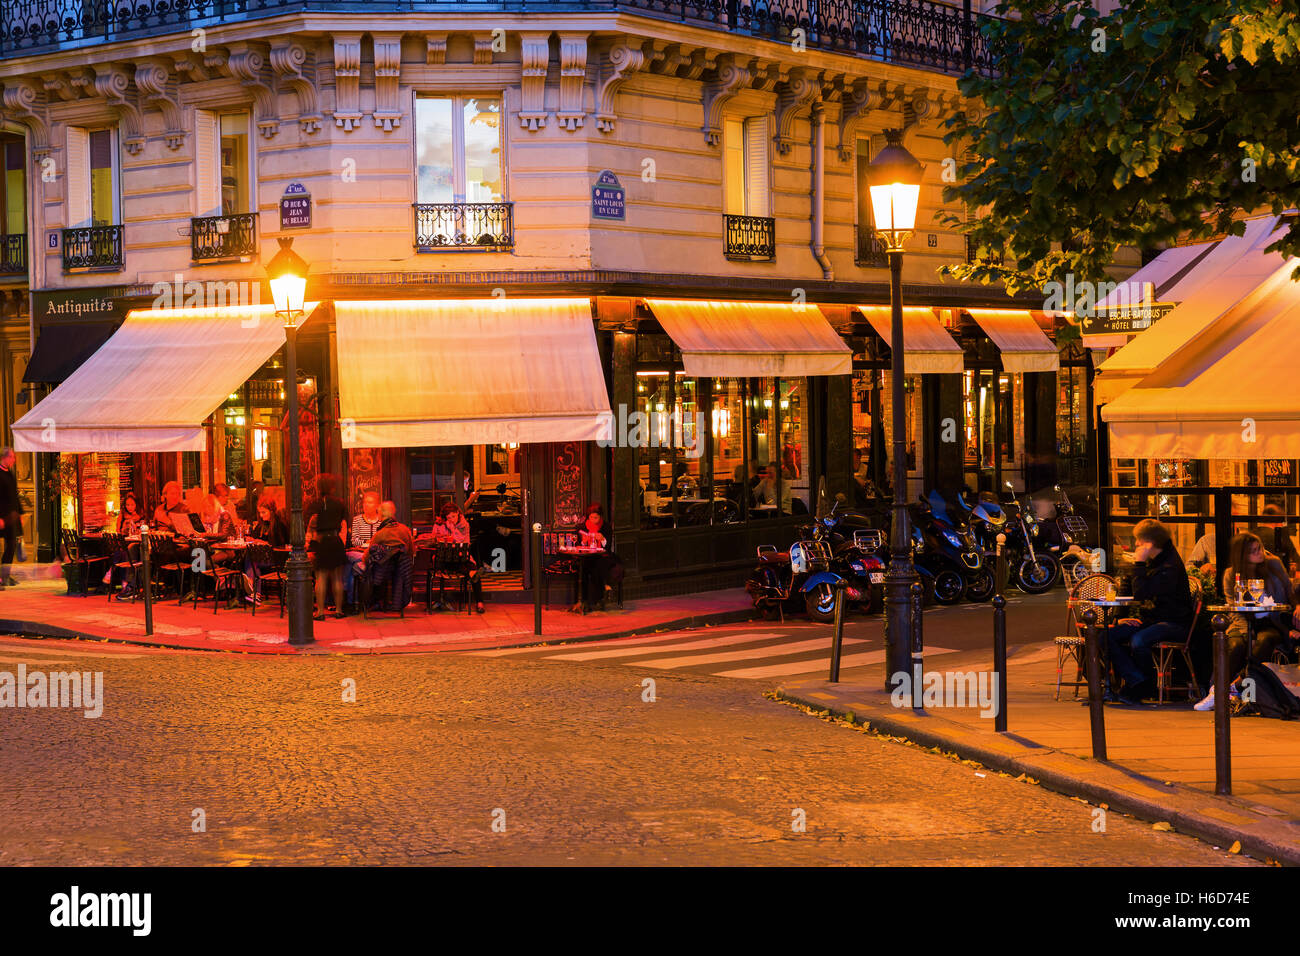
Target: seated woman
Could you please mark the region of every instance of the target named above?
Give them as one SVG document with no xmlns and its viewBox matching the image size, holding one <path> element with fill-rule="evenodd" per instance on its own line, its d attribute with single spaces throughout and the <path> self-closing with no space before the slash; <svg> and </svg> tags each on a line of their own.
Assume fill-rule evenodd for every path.
<svg viewBox="0 0 1300 956">
<path fill-rule="evenodd" d="M 233 520 L 227 510 L 222 507 L 216 494 L 209 493 L 203 499 L 200 514 L 200 519 L 207 533 L 213 535 L 220 535 L 223 540 L 232 537 L 234 533 L 234 525 Z"/>
<path fill-rule="evenodd" d="M 1288 573 L 1279 558 L 1264 549 L 1261 539 L 1257 535 L 1247 532 L 1234 537 L 1229 548 L 1229 562 L 1222 576 L 1222 590 L 1230 602 L 1236 599 L 1235 584 L 1239 575 L 1243 584 L 1252 579 L 1264 580 L 1266 595 L 1273 598 L 1274 604 L 1291 605 L 1293 588 Z M 1255 636 L 1250 661 L 1254 663 L 1270 662 L 1277 648 L 1289 649 L 1292 613 L 1275 611 L 1254 619 Z M 1242 614 L 1233 614 L 1227 630 L 1229 679 L 1233 682 L 1247 663 L 1250 624 Z M 1214 705 L 1213 679 L 1210 694 L 1194 707 L 1199 710 L 1211 710 Z"/>
<path fill-rule="evenodd" d="M 605 532 L 603 510 L 600 504 L 594 503 L 588 507 L 584 521 L 577 528 L 581 545 L 585 547 L 598 547 L 606 553 L 583 559 L 582 599 L 585 606 L 604 610 L 609 592 L 624 578 L 624 567 L 617 555 L 612 552 L 609 538 Z"/>
<path fill-rule="evenodd" d="M 289 544 L 289 531 L 284 519 L 279 513 L 274 499 L 268 496 L 259 502 L 256 509 L 257 521 L 249 527 L 248 536 L 250 540 L 264 542 L 274 548 L 283 548 Z M 246 600 L 261 602 L 260 575 L 272 569 L 272 564 L 254 564 L 251 558 L 246 557 L 244 570 L 245 582 L 248 587 L 248 596 Z"/>
<path fill-rule="evenodd" d="M 440 542 L 469 545 L 471 541 L 469 522 L 461 509 L 454 501 L 447 501 L 435 519 L 433 530 L 417 538 L 417 545 L 435 544 Z M 477 613 L 484 613 L 485 609 L 482 599 L 482 570 L 472 554 L 467 554 L 471 595 Z"/>
<path fill-rule="evenodd" d="M 138 536 L 144 521 L 144 515 L 139 511 L 137 501 L 133 493 L 128 493 L 123 497 L 121 510 L 116 521 L 116 533 L 128 537 Z M 110 558 L 109 569 L 102 580 L 111 587 L 117 584 L 116 578 L 126 569 L 116 567 L 131 560 L 130 552 L 135 546 L 129 544 L 127 549 L 116 549 Z M 118 599 L 130 598 L 132 589 L 131 584 L 122 573 L 122 584 Z"/>
</svg>

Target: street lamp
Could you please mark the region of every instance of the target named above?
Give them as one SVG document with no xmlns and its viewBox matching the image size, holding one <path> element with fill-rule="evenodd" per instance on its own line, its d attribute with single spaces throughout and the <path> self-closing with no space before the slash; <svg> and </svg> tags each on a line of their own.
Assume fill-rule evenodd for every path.
<svg viewBox="0 0 1300 956">
<path fill-rule="evenodd" d="M 911 672 L 913 707 L 921 700 L 920 674 L 921 610 L 917 591 L 912 586 L 919 581 L 911 556 L 911 531 L 906 498 L 906 458 L 903 318 L 901 296 L 901 273 L 903 246 L 914 230 L 923 172 L 921 164 L 901 144 L 901 130 L 886 130 L 887 145 L 869 164 L 867 175 L 876 234 L 883 240 L 889 259 L 891 308 L 891 391 L 893 434 L 893 518 L 890 538 L 891 556 L 885 587 L 887 662 L 885 688 L 892 691 L 892 677 Z"/>
<path fill-rule="evenodd" d="M 289 454 L 290 538 L 291 552 L 285 566 L 289 636 L 289 644 L 299 646 L 313 644 L 312 589 L 312 563 L 306 554 L 302 501 L 299 426 L 299 409 L 296 376 L 297 365 L 296 346 L 297 330 L 306 317 L 304 304 L 308 263 L 292 250 L 292 237 L 278 239 L 280 249 L 266 267 L 276 316 L 284 325 L 286 336 L 286 394 L 288 409 Z"/>
</svg>

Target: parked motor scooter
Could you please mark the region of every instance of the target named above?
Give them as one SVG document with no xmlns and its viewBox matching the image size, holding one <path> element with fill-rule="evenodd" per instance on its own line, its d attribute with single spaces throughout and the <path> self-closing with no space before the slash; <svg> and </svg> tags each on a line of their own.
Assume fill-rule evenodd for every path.
<svg viewBox="0 0 1300 956">
<path fill-rule="evenodd" d="M 1060 571 L 1059 563 L 1043 538 L 1035 512 L 1027 499 L 1022 503 L 1015 498 L 1013 487 L 1009 481 L 1004 484 L 1011 492 L 1010 500 L 1001 504 L 1007 516 L 1007 540 L 1004 549 L 1011 580 L 1022 592 L 1034 594 L 1047 592 L 1055 583 Z"/>
<path fill-rule="evenodd" d="M 929 510 L 929 524 L 922 529 L 933 539 L 935 549 L 956 564 L 965 581 L 964 597 L 968 600 L 979 602 L 989 600 L 993 595 L 995 584 L 990 564 L 991 553 L 986 554 L 985 549 L 960 511 L 950 505 L 937 490 L 931 490 L 926 500 Z"/>
</svg>

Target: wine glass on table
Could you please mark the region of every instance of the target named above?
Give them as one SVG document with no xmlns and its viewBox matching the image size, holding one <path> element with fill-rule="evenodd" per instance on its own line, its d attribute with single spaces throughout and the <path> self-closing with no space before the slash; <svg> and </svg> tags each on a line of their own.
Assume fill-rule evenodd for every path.
<svg viewBox="0 0 1300 956">
<path fill-rule="evenodd" d="M 1247 580 L 1247 588 L 1253 603 L 1258 604 L 1265 591 L 1265 583 L 1263 579 L 1256 578 Z"/>
</svg>

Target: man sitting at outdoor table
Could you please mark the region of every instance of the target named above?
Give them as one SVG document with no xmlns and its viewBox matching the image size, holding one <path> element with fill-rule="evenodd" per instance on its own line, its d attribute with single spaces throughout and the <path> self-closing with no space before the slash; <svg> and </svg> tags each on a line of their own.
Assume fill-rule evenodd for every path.
<svg viewBox="0 0 1300 956">
<path fill-rule="evenodd" d="M 355 604 L 355 578 L 362 568 L 365 551 L 372 537 L 383 519 L 380 513 L 380 498 L 377 492 L 370 491 L 363 495 L 361 512 L 353 517 L 350 529 L 350 540 L 347 552 L 348 563 L 345 567 L 345 600 L 350 604 Z"/>
<path fill-rule="evenodd" d="M 361 564 L 358 568 L 359 572 L 371 575 L 371 585 L 382 585 L 385 581 L 376 577 L 382 571 L 378 563 L 371 567 L 371 556 L 378 562 L 394 553 L 399 555 L 397 563 L 397 582 L 405 584 L 405 588 L 394 587 L 394 610 L 409 602 L 410 566 L 415 547 L 415 540 L 410 528 L 396 519 L 396 503 L 386 500 L 379 508 L 381 519 L 369 541 Z"/>
<path fill-rule="evenodd" d="M 184 503 L 180 484 L 175 481 L 169 481 L 162 487 L 162 501 L 155 510 L 152 524 L 175 531 L 192 532 L 188 522 L 178 527 L 173 516 L 189 514 L 189 510 Z"/>
<path fill-rule="evenodd" d="M 1192 622 L 1193 605 L 1186 570 L 1172 543 L 1168 530 L 1159 521 L 1144 518 L 1134 529 L 1135 546 L 1132 585 L 1132 594 L 1138 606 L 1138 618 L 1124 618 L 1106 632 L 1112 665 L 1124 684 L 1117 696 L 1126 703 L 1140 703 L 1154 676 L 1153 646 L 1162 641 L 1183 641 Z"/>
</svg>

